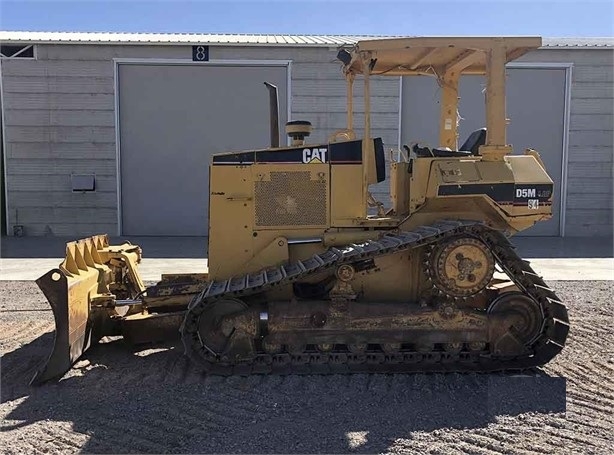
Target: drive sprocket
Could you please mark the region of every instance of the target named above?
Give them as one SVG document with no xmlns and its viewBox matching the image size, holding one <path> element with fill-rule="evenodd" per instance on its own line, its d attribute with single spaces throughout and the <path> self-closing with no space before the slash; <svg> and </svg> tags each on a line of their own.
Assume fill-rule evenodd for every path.
<svg viewBox="0 0 614 455">
<path fill-rule="evenodd" d="M 427 270 L 435 286 L 444 293 L 453 297 L 467 297 L 478 293 L 484 289 L 492 279 L 495 266 L 493 254 L 485 244 L 476 238 L 465 236 L 453 238 L 433 248 L 427 260 Z"/>
</svg>

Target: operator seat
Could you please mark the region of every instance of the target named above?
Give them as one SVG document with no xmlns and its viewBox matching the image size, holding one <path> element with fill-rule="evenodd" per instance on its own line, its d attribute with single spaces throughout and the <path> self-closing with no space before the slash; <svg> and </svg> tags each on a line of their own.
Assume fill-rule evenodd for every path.
<svg viewBox="0 0 614 455">
<path fill-rule="evenodd" d="M 479 147 L 486 143 L 487 128 L 481 128 L 471 133 L 457 152 L 448 148 L 439 148 L 419 147 L 417 143 L 413 146 L 413 150 L 417 157 L 446 157 L 477 156 L 479 155 Z"/>
<path fill-rule="evenodd" d="M 487 128 L 481 128 L 471 133 L 463 144 L 460 148 L 461 151 L 469 151 L 472 155 L 477 156 L 479 155 L 479 147 L 486 144 Z"/>
</svg>

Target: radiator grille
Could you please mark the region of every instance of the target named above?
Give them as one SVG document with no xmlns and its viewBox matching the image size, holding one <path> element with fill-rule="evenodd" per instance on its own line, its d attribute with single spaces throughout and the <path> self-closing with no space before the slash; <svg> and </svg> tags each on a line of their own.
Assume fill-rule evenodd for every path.
<svg viewBox="0 0 614 455">
<path fill-rule="evenodd" d="M 294 171 L 290 172 L 270 172 L 270 181 L 255 181 L 255 226 L 297 226 L 326 225 L 327 219 L 326 213 L 327 201 L 327 181 L 323 178 L 316 180 L 311 180 L 311 171 Z"/>
</svg>

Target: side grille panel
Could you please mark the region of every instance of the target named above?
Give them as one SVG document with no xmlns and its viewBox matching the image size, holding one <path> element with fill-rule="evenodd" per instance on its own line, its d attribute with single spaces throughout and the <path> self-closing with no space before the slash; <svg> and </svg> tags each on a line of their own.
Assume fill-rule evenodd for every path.
<svg viewBox="0 0 614 455">
<path fill-rule="evenodd" d="M 313 176 L 310 170 L 305 171 L 278 171 L 270 172 L 270 180 L 260 180 L 255 182 L 255 223 L 256 227 L 297 226 L 327 226 L 327 191 L 328 181 L 322 172 Z"/>
</svg>

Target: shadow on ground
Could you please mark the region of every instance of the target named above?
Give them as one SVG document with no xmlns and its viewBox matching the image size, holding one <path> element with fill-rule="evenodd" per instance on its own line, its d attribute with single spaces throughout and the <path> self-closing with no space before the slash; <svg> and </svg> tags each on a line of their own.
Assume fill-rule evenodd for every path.
<svg viewBox="0 0 614 455">
<path fill-rule="evenodd" d="M 2 402 L 24 398 L 8 415 L 2 431 L 18 431 L 38 421 L 69 421 L 74 431 L 89 435 L 88 442 L 80 449 L 85 452 L 108 453 L 140 452 L 145 453 L 344 453 L 372 453 L 386 451 L 397 438 L 411 438 L 413 432 L 452 428 L 483 428 L 495 420 L 497 416 L 527 413 L 560 413 L 566 410 L 566 386 L 564 378 L 551 377 L 539 371 L 529 375 L 422 374 L 404 375 L 373 375 L 210 377 L 200 374 L 185 360 L 178 345 L 169 344 L 146 350 L 134 350 L 119 341 L 102 344 L 86 353 L 81 369 L 73 369 L 61 382 L 30 389 L 27 383 L 51 346 L 52 334 L 48 333 L 4 356 L 2 360 Z"/>
</svg>

